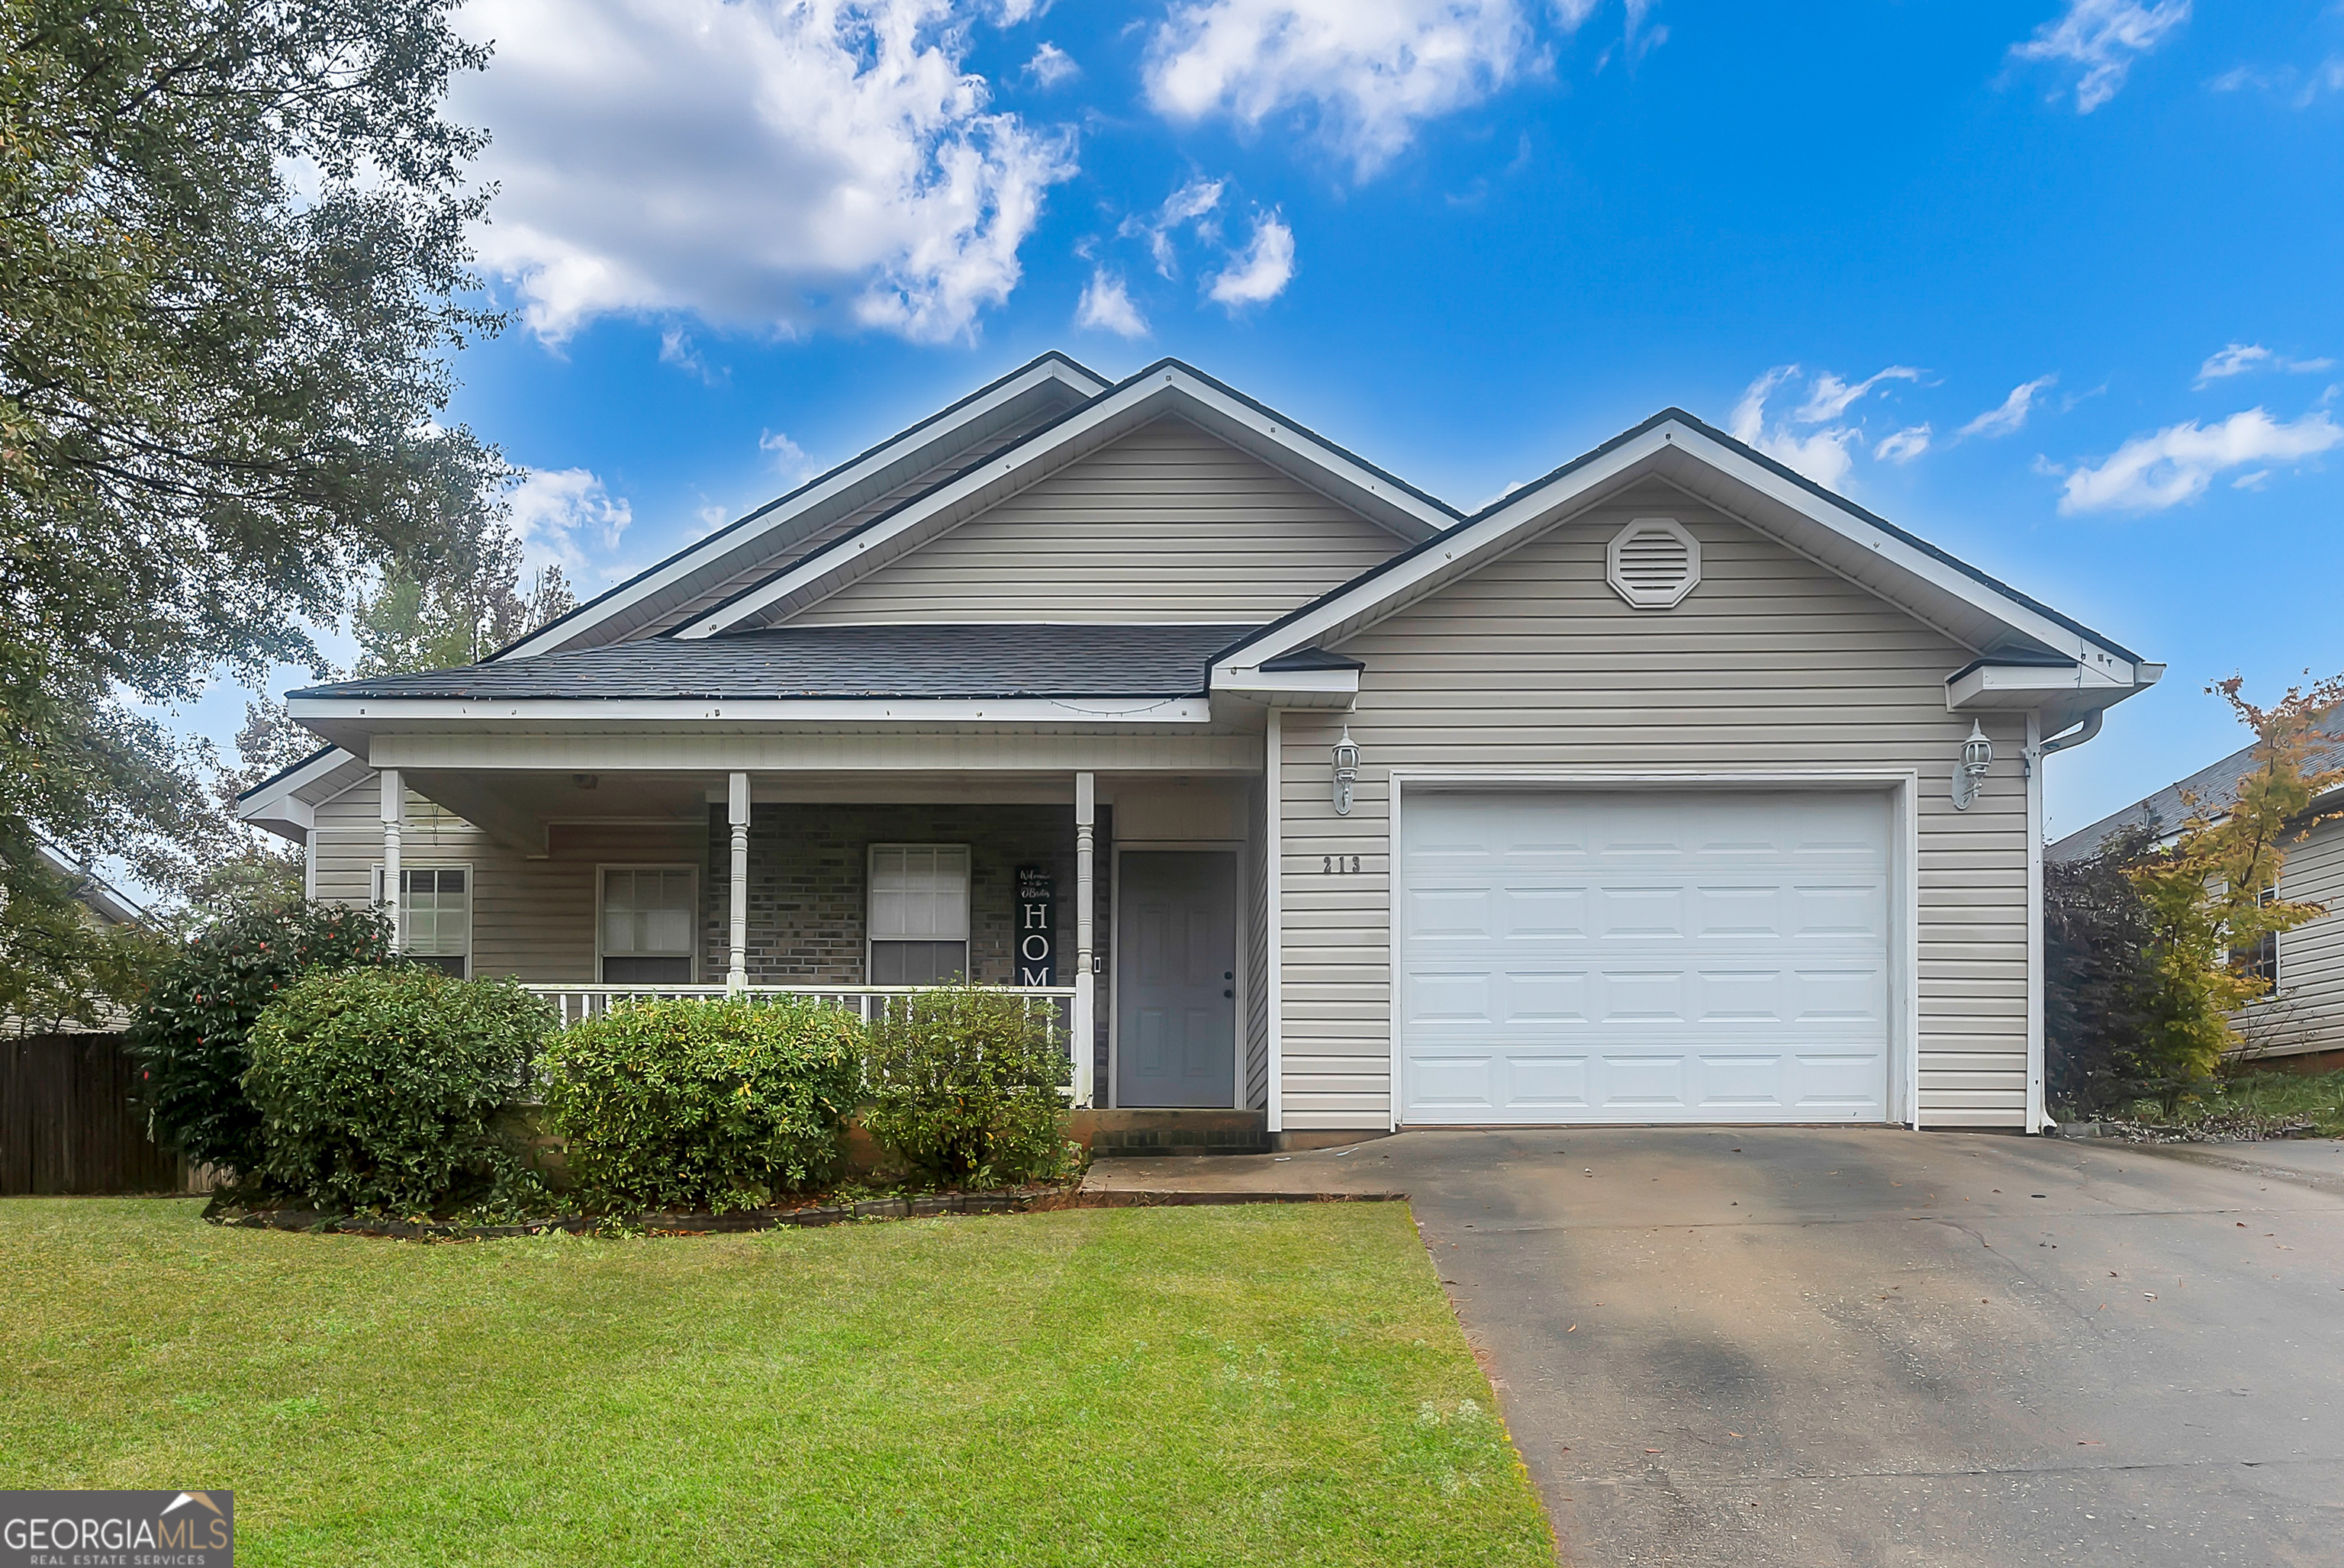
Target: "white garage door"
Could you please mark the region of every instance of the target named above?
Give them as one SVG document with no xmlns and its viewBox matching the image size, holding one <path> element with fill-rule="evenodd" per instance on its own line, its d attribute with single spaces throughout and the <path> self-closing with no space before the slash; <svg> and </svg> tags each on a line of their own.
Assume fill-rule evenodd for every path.
<svg viewBox="0 0 2344 1568">
<path fill-rule="evenodd" d="M 1890 801 L 1877 793 L 1651 790 L 1633 794 L 1565 792 L 1410 793 L 1404 801 L 1399 888 L 1398 1014 L 1401 1036 L 1403 1120 L 1413 1123 L 1885 1121 L 1887 1115 Z"/>
</svg>

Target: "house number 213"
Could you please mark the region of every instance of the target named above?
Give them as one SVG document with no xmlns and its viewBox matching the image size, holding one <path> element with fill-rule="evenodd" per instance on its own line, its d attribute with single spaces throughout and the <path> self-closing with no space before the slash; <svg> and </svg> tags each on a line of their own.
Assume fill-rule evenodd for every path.
<svg viewBox="0 0 2344 1568">
<path fill-rule="evenodd" d="M 1322 855 L 1322 874 L 1357 874 L 1362 871 L 1361 857 L 1357 855 Z"/>
</svg>

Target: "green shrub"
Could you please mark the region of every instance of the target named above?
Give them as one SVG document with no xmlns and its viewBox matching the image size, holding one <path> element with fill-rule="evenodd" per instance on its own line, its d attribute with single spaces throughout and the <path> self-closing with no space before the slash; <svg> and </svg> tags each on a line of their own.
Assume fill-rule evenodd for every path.
<svg viewBox="0 0 2344 1568">
<path fill-rule="evenodd" d="M 240 1082 L 249 1064 L 246 1039 L 256 1018 L 282 991 L 308 974 L 390 963 L 389 923 L 379 911 L 299 901 L 243 909 L 213 924 L 167 960 L 133 1014 L 128 1047 L 138 1070 L 139 1102 L 149 1112 L 157 1138 L 191 1159 L 248 1174 L 259 1169 L 261 1122 Z"/>
<path fill-rule="evenodd" d="M 757 1205 L 782 1192 L 825 1183 L 839 1168 L 844 1122 L 854 1106 L 860 1085 L 863 1027 L 855 1017 L 805 998 L 760 1002 L 671 998 L 627 1004 L 557 1033 L 548 1042 L 540 1064 L 551 1128 L 564 1139 L 571 1178 L 590 1195 L 604 1204 L 722 1210 Z"/>
<path fill-rule="evenodd" d="M 251 1029 L 244 1088 L 265 1125 L 261 1172 L 272 1183 L 328 1207 L 416 1213 L 488 1195 L 526 1180 L 519 1150 L 497 1126 L 500 1112 L 522 1086 L 530 1061 L 554 1017 L 548 1004 L 510 981 L 460 980 L 421 966 L 315 975 L 290 986 L 265 1009 Z"/>
<path fill-rule="evenodd" d="M 1073 1168 L 1080 1150 L 1066 1138 L 1065 1090 L 1072 1070 L 1064 1035 L 1051 1008 L 1030 1006 L 1011 991 L 964 986 L 946 987 L 891 1002 L 872 1030 L 869 1074 L 872 1098 L 863 1118 L 866 1130 L 914 1169 L 948 1184 L 979 1186 L 1056 1179 Z"/>
</svg>

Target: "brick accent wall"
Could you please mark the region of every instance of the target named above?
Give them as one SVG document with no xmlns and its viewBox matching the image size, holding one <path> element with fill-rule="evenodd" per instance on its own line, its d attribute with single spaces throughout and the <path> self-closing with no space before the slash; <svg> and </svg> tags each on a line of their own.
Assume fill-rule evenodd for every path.
<svg viewBox="0 0 2344 1568">
<path fill-rule="evenodd" d="M 975 980 L 1007 985 L 1014 976 L 1016 866 L 1048 865 L 1056 880 L 1060 985 L 1073 984 L 1076 865 L 1072 807 L 1054 805 L 881 805 L 759 804 L 753 808 L 749 848 L 748 976 L 751 984 L 865 984 L 868 851 L 873 843 L 966 844 L 971 849 L 971 956 Z M 730 830 L 722 805 L 711 806 L 702 974 L 721 981 L 729 965 Z M 1100 960 L 1098 1030 L 1095 1049 L 1100 1083 L 1106 1073 L 1108 844 L 1106 812 L 1102 807 L 1095 867 L 1096 942 Z"/>
</svg>

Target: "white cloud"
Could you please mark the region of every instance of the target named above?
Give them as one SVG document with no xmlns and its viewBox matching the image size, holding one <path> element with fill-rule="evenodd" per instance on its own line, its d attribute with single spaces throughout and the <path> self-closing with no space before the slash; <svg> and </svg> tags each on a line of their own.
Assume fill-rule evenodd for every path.
<svg viewBox="0 0 2344 1568">
<path fill-rule="evenodd" d="M 1853 386 L 1829 371 L 1818 374 L 1809 382 L 1807 398 L 1793 413 L 1769 425 L 1765 409 L 1774 391 L 1801 372 L 1797 364 L 1773 368 L 1752 382 L 1729 415 L 1728 430 L 1734 438 L 1831 489 L 1842 490 L 1865 437 L 1860 423 L 1830 424 L 1884 379 L 1918 379 L 1923 373 L 1909 367 L 1892 366 Z M 1927 449 L 1926 425 L 1908 428 L 1884 439 L 1874 454 L 1890 460 L 1906 461 Z"/>
<path fill-rule="evenodd" d="M 1831 372 L 1819 375 L 1812 384 L 1809 398 L 1795 416 L 1802 422 L 1819 422 L 1839 418 L 1854 402 L 1860 400 L 1884 380 L 1895 379 L 1918 381 L 1924 372 L 1910 367 L 1892 366 L 1851 387 Z"/>
<path fill-rule="evenodd" d="M 691 338 L 682 329 L 672 326 L 662 331 L 659 358 L 662 363 L 672 364 L 712 386 L 726 377 L 727 371 L 711 369 Z"/>
<path fill-rule="evenodd" d="M 759 450 L 769 457 L 775 470 L 792 481 L 808 477 L 814 471 L 814 465 L 802 448 L 784 433 L 767 430 L 760 432 Z"/>
<path fill-rule="evenodd" d="M 1171 193 L 1152 218 L 1128 217 L 1117 229 L 1119 237 L 1144 238 L 1158 273 L 1168 278 L 1177 276 L 1177 261 L 1173 236 L 1181 228 L 1194 223 L 1202 238 L 1214 240 L 1219 234 L 1214 217 L 1223 197 L 1224 181 L 1193 178 Z"/>
<path fill-rule="evenodd" d="M 1156 28 L 1144 73 L 1149 103 L 1160 113 L 1181 121 L 1224 114 L 1249 128 L 1284 112 L 1308 111 L 1319 136 L 1366 177 L 1406 148 L 1420 123 L 1476 104 L 1537 66 L 1534 31 L 1520 0 L 1185 0 Z M 1550 7 L 1561 27 L 1573 29 L 1594 7 L 1595 0 L 1562 0 Z"/>
<path fill-rule="evenodd" d="M 2083 67 L 2075 89 L 2077 113 L 2086 115 L 2112 98 L 2123 86 L 2131 63 L 2157 47 L 2190 15 L 2190 0 L 2159 0 L 2149 5 L 2137 0 L 2068 0 L 2066 14 L 2040 26 L 2031 40 L 2012 46 L 2011 56 L 2021 60 L 2066 62 Z"/>
<path fill-rule="evenodd" d="M 2031 411 L 2036 396 L 2056 381 L 2056 372 L 2015 387 L 2001 404 L 1976 416 L 1956 432 L 1958 437 L 1991 439 L 2014 433 L 2023 427 Z"/>
<path fill-rule="evenodd" d="M 1034 228 L 1046 188 L 1075 172 L 1071 137 L 989 108 L 987 82 L 964 69 L 965 35 L 945 0 L 469 0 L 458 24 L 468 36 L 496 42 L 490 69 L 456 84 L 450 110 L 494 136 L 476 171 L 502 191 L 477 241 L 484 265 L 517 287 L 530 327 L 554 341 L 601 314 L 690 310 L 716 324 L 793 333 L 843 321 L 880 328 L 922 341 L 967 335 L 982 309 L 1005 300 L 1021 278 L 1018 250 Z"/>
<path fill-rule="evenodd" d="M 1273 212 L 1258 217 L 1250 244 L 1209 285 L 1208 297 L 1235 311 L 1242 307 L 1267 302 L 1282 293 L 1294 275 L 1295 249 L 1291 229 Z"/>
<path fill-rule="evenodd" d="M 2144 511 L 2166 509 L 2202 494 L 2218 473 L 2253 464 L 2299 461 L 2344 443 L 2344 431 L 2324 410 L 2286 423 L 2273 420 L 2264 410 L 2256 407 L 2208 428 L 2193 420 L 2131 440 L 2099 464 L 2083 466 L 2067 474 L 2058 510 L 2064 514 L 2108 510 Z"/>
<path fill-rule="evenodd" d="M 1131 339 L 1148 336 L 1149 326 L 1131 300 L 1124 279 L 1103 268 L 1096 269 L 1079 301 L 1076 319 L 1077 328 L 1106 330 Z"/>
<path fill-rule="evenodd" d="M 628 499 L 608 495 L 601 481 L 587 469 L 525 470 L 522 481 L 507 497 L 511 524 L 522 543 L 525 565 L 532 569 L 558 563 L 574 582 L 612 573 L 592 563 L 598 558 L 608 560 L 632 518 Z"/>
<path fill-rule="evenodd" d="M 2268 368 L 2295 373 L 2314 373 L 2332 368 L 2336 361 L 2329 357 L 2299 360 L 2278 355 L 2263 345 L 2233 342 L 2204 361 L 2194 387 L 2200 389 L 2210 382 Z"/>
<path fill-rule="evenodd" d="M 1069 54 L 1053 43 L 1045 41 L 1038 47 L 1023 70 L 1043 88 L 1049 89 L 1081 75 L 1081 67 Z"/>
<path fill-rule="evenodd" d="M 1932 428 L 1928 422 L 1899 430 L 1881 440 L 1873 450 L 1876 460 L 1904 463 L 1913 460 L 1931 450 Z"/>
</svg>

